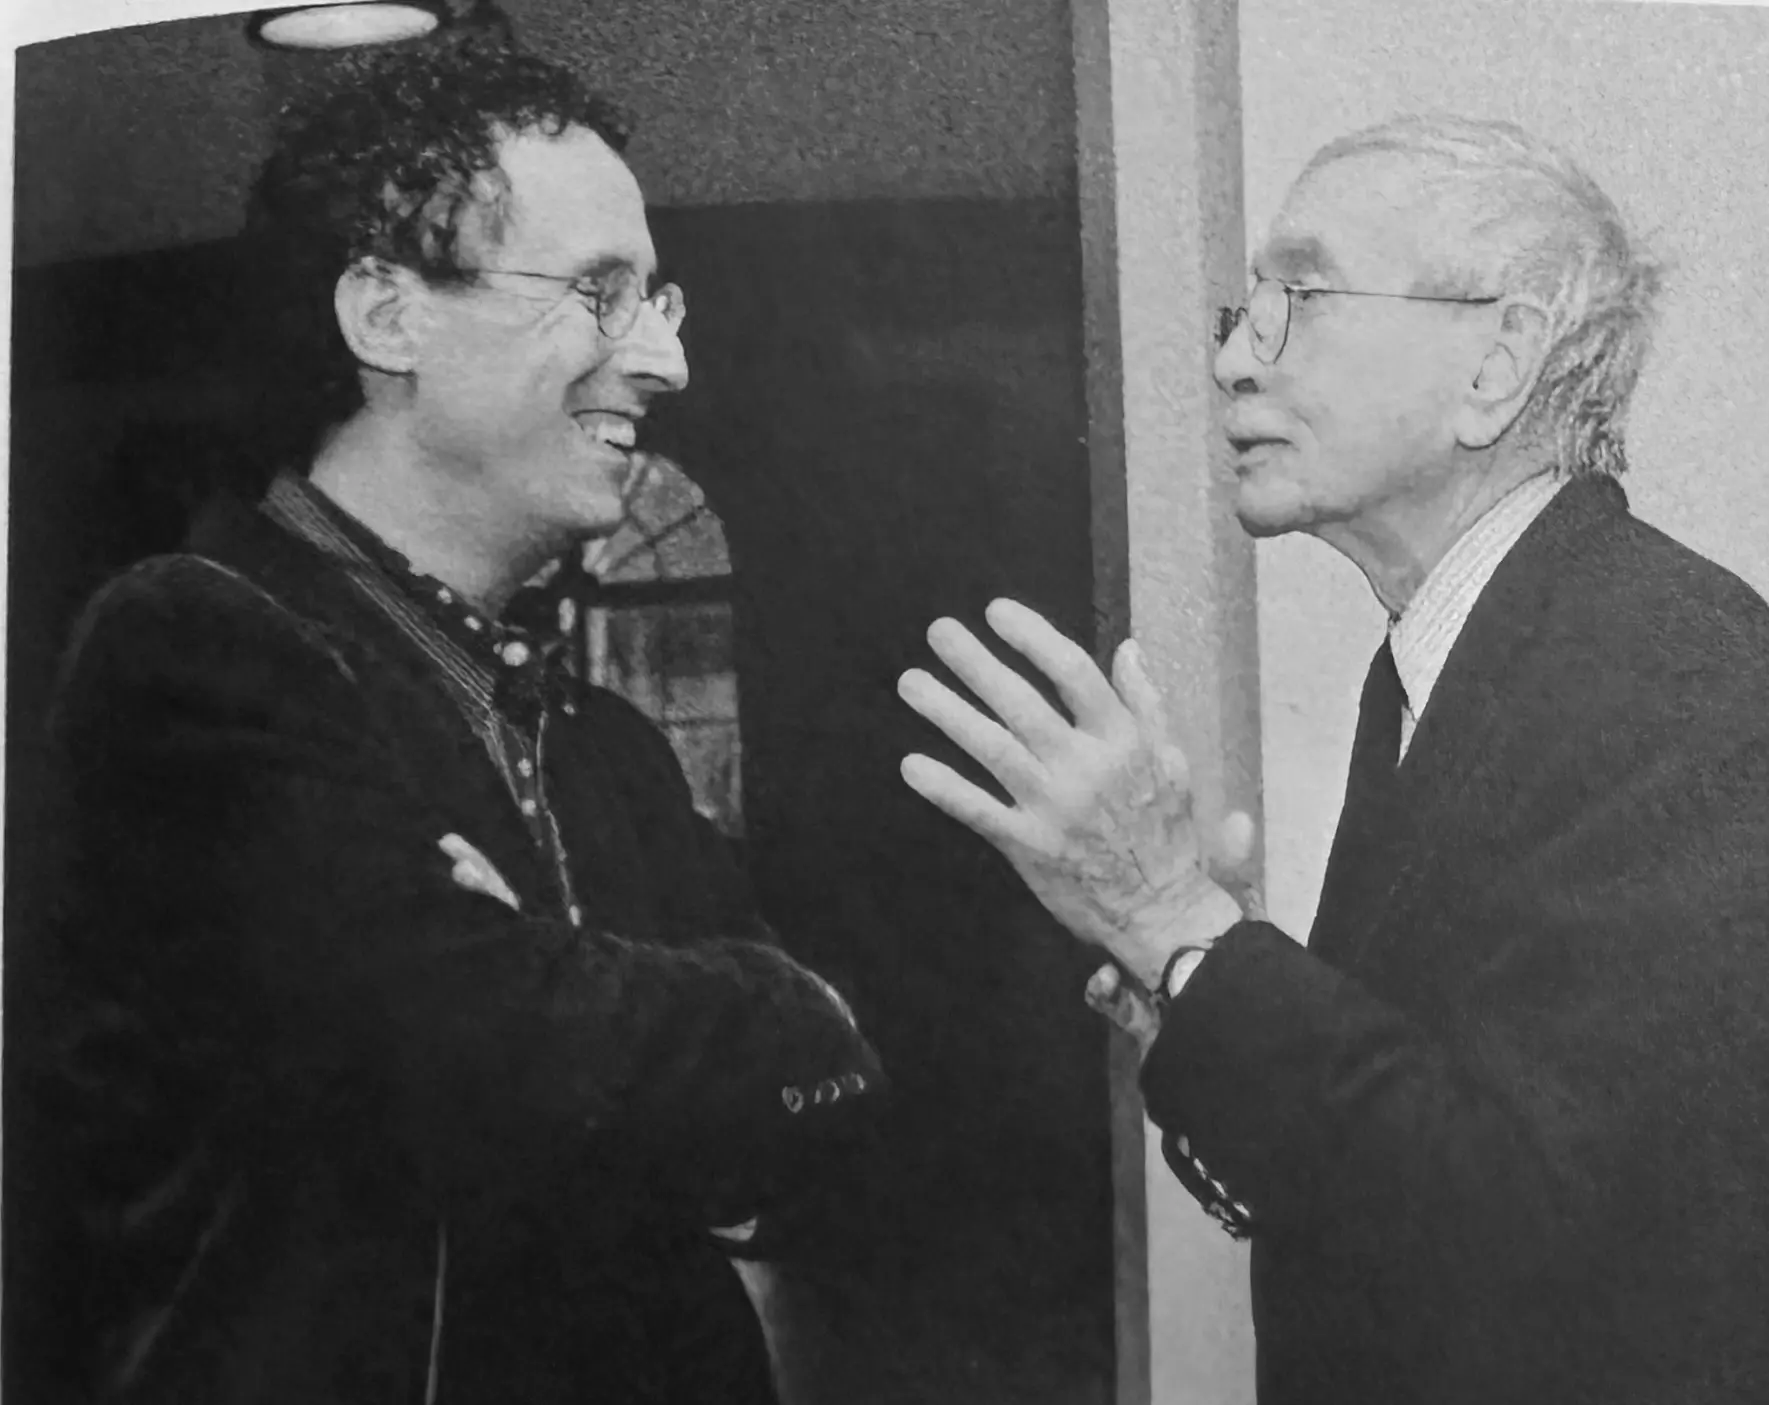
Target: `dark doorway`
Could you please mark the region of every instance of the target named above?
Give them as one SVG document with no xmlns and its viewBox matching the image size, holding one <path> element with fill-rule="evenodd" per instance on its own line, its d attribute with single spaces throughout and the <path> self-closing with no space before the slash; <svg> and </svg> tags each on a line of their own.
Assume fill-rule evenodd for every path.
<svg viewBox="0 0 1769 1405">
<path fill-rule="evenodd" d="M 1112 1202 L 1104 1031 L 1079 998 L 1089 965 L 986 847 L 942 819 L 902 786 L 896 763 L 910 749 L 950 754 L 894 697 L 901 669 L 931 660 L 921 634 L 939 613 L 973 623 L 995 593 L 1023 598 L 1083 641 L 1093 633 L 1076 211 L 1057 200 L 873 202 L 658 210 L 653 225 L 670 274 L 690 289 L 694 384 L 667 426 L 670 451 L 704 486 L 730 538 L 747 854 L 765 906 L 793 950 L 847 982 L 899 1086 L 891 1126 L 840 1237 L 782 1281 L 781 1310 L 817 1401 L 1107 1401 L 1112 1387 Z M 242 270 L 229 243 L 25 272 L 15 279 L 7 794 L 7 1019 L 30 1008 L 28 951 L 37 845 L 54 831 L 32 764 L 57 654 L 80 601 L 116 568 L 177 543 L 190 506 L 221 480 L 258 477 L 249 384 L 275 361 L 275 346 L 241 346 L 233 313 Z"/>
</svg>

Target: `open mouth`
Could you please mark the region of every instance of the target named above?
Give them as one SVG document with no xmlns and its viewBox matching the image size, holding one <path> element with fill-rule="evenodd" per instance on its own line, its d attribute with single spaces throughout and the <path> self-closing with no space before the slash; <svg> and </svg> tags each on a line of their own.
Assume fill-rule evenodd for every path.
<svg viewBox="0 0 1769 1405">
<path fill-rule="evenodd" d="M 612 411 L 584 411 L 571 416 L 581 431 L 599 444 L 624 453 L 631 453 L 637 445 L 637 422 L 632 416 Z"/>
</svg>

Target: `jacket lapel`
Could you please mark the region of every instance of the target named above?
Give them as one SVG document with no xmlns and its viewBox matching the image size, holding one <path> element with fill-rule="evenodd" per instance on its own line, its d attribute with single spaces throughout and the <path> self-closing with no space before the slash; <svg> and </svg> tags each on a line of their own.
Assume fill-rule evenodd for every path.
<svg viewBox="0 0 1769 1405">
<path fill-rule="evenodd" d="M 1626 493 L 1613 479 L 1570 481 L 1516 543 L 1481 594 L 1456 641 L 1398 769 L 1393 799 L 1384 827 L 1375 831 L 1356 821 L 1348 833 L 1343 814 L 1328 866 L 1316 928 L 1325 940 L 1322 954 L 1350 968 L 1367 963 L 1384 943 L 1409 928 L 1409 920 L 1446 891 L 1447 875 L 1464 861 L 1462 836 L 1472 819 L 1502 814 L 1510 769 L 1501 760 L 1518 723 L 1517 677 L 1538 646 L 1538 629 L 1584 537 L 1627 515 Z"/>
<path fill-rule="evenodd" d="M 389 744 L 389 769 L 412 791 L 414 803 L 435 808 L 438 841 L 448 832 L 457 832 L 493 863 L 531 914 L 553 902 L 553 878 L 531 840 L 508 787 L 482 741 L 440 685 L 429 659 L 355 587 L 345 572 L 319 550 L 295 538 L 253 508 L 232 498 L 214 503 L 192 530 L 187 548 L 242 573 L 321 630 L 334 649 L 353 667 L 384 744 Z"/>
</svg>

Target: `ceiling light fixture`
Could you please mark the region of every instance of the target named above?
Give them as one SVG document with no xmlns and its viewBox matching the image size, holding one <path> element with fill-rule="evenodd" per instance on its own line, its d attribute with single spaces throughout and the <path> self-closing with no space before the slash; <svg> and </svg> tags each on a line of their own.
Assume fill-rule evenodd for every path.
<svg viewBox="0 0 1769 1405">
<path fill-rule="evenodd" d="M 258 12 L 248 21 L 247 36 L 254 44 L 275 49 L 334 50 L 389 44 L 424 38 L 444 29 L 496 29 L 508 36 L 509 21 L 491 0 L 477 0 L 465 14 L 459 14 L 444 0 L 355 0 L 351 3 L 312 4 Z"/>
</svg>

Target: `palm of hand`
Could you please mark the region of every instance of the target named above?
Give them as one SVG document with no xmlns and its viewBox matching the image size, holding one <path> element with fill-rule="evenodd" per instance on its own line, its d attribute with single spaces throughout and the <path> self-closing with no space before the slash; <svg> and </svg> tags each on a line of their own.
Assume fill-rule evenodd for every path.
<svg viewBox="0 0 1769 1405">
<path fill-rule="evenodd" d="M 1039 826 L 1039 843 L 1010 842 L 1005 852 L 1024 881 L 1065 927 L 1084 939 L 1115 951 L 1126 939 L 1139 940 L 1146 925 L 1160 922 L 1162 913 L 1186 908 L 1207 880 L 1201 872 L 1190 792 L 1148 739 L 1138 735 L 1131 741 L 1092 744 L 1088 756 L 1076 757 L 1048 798 Z"/>
</svg>

